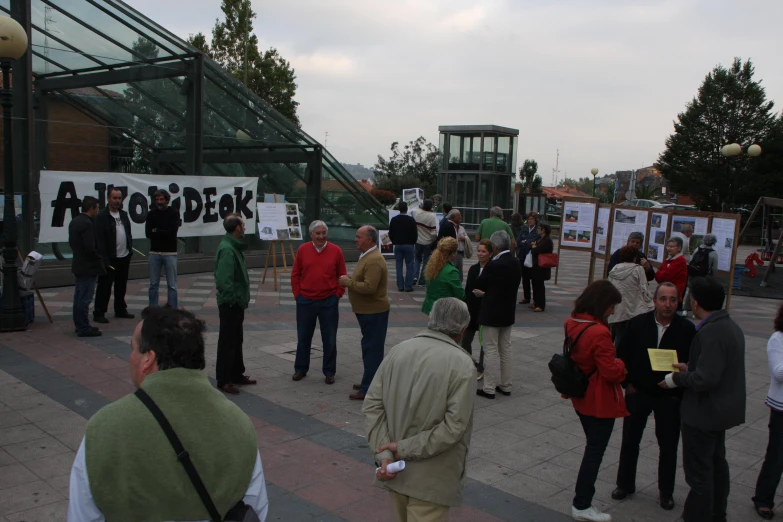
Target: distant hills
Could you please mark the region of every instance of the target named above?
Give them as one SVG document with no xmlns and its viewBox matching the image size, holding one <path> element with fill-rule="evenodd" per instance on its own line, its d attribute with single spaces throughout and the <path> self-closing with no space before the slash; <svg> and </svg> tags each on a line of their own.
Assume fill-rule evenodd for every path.
<svg viewBox="0 0 783 522">
<path fill-rule="evenodd" d="M 373 176 L 373 170 L 360 164 L 354 164 L 342 163 L 343 167 L 357 180 L 364 179 L 371 179 Z"/>
</svg>

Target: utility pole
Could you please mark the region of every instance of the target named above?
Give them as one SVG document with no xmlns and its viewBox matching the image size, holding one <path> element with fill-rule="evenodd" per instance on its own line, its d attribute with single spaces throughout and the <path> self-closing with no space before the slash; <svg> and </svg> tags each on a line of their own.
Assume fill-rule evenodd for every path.
<svg viewBox="0 0 783 522">
<path fill-rule="evenodd" d="M 557 187 L 558 181 L 558 177 L 560 172 L 559 169 L 559 149 L 557 149 L 556 164 L 555 168 L 553 170 L 552 168 L 554 188 L 555 187 Z"/>
<path fill-rule="evenodd" d="M 325 148 L 328 144 L 328 140 L 329 132 L 327 131 L 325 133 L 324 146 Z"/>
</svg>

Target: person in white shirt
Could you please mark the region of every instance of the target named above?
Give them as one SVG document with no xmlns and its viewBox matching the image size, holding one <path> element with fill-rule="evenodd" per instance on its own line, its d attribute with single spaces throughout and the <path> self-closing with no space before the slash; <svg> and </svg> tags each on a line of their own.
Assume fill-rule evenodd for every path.
<svg viewBox="0 0 783 522">
<path fill-rule="evenodd" d="M 99 253 L 103 260 L 106 270 L 106 274 L 98 277 L 93 316 L 94 322 L 103 323 L 110 322 L 105 316 L 107 310 L 113 287 L 114 287 L 114 314 L 116 318 L 134 318 L 133 314 L 128 313 L 125 297 L 131 257 L 133 253 L 130 221 L 127 213 L 122 208 L 123 193 L 119 188 L 113 187 L 108 189 L 107 198 L 107 206 L 97 214 L 95 221 L 96 239 Z"/>
<path fill-rule="evenodd" d="M 433 249 L 432 245 L 437 236 L 437 224 L 432 201 L 427 199 L 423 201 L 421 208 L 412 210 L 410 214 L 415 220 L 417 224 L 418 238 L 415 246 L 414 261 L 414 285 L 425 286 L 425 282 L 424 273 Z"/>
</svg>

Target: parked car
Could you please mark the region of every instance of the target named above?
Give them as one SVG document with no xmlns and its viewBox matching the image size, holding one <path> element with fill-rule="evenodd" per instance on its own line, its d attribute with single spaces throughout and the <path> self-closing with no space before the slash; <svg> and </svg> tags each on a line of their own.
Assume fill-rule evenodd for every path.
<svg viewBox="0 0 783 522">
<path fill-rule="evenodd" d="M 662 205 L 658 202 L 653 200 L 643 199 L 631 199 L 633 200 L 628 200 L 620 204 L 620 206 L 642 207 L 645 208 L 656 208 Z"/>
<path fill-rule="evenodd" d="M 659 204 L 658 207 L 671 210 L 679 210 L 698 211 L 698 208 L 692 205 L 686 205 L 670 203 Z"/>
</svg>

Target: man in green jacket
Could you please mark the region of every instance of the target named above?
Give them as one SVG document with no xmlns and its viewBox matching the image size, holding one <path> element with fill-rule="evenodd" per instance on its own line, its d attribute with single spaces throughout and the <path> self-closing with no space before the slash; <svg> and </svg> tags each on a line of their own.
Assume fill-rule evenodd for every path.
<svg viewBox="0 0 783 522">
<path fill-rule="evenodd" d="M 216 366 L 216 377 L 218 389 L 226 393 L 239 394 L 238 385 L 252 385 L 258 382 L 244 375 L 245 370 L 242 351 L 244 314 L 249 304 L 249 277 L 245 264 L 244 251 L 247 247 L 243 241 L 245 225 L 241 215 L 232 213 L 226 216 L 223 223 L 226 234 L 217 249 L 214 264 L 215 268 L 214 273 L 220 322 Z"/>
<path fill-rule="evenodd" d="M 391 349 L 372 382 L 363 405 L 367 438 L 377 466 L 376 485 L 389 490 L 396 521 L 445 521 L 449 508 L 460 504 L 472 429 L 476 379 L 476 370 L 468 353 L 458 344 L 469 322 L 469 313 L 466 304 L 454 297 L 446 297 L 435 302 L 430 316 L 427 330 Z M 398 473 L 391 473 L 386 468 L 395 460 L 405 460 L 406 468 Z"/>
<path fill-rule="evenodd" d="M 255 429 L 250 419 L 241 409 L 212 387 L 205 373 L 204 323 L 188 311 L 169 307 L 149 307 L 142 312 L 142 320 L 135 328 L 130 344 L 130 373 L 133 385 L 145 392 L 159 408 L 182 443 L 221 519 L 241 501 L 253 508 L 262 521 L 267 517 L 268 499 Z M 90 420 L 73 464 L 70 480 L 68 522 L 103 521 L 131 522 L 161 520 L 207 520 L 211 517 L 161 426 L 138 396 L 129 394 L 97 412 Z"/>
</svg>

